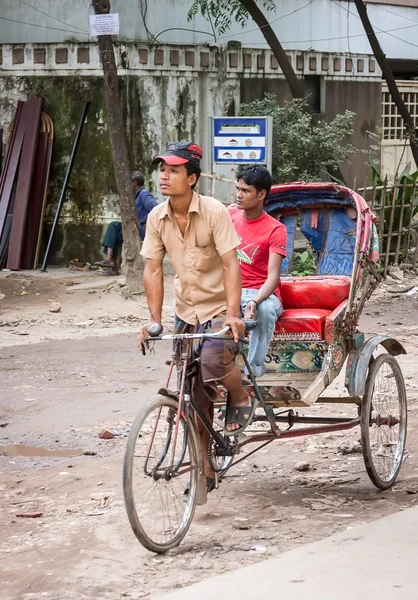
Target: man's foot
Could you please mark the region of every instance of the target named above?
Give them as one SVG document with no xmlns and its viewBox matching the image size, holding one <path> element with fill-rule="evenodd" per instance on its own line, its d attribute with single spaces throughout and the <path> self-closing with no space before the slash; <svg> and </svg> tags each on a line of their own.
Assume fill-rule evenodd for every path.
<svg viewBox="0 0 418 600">
<path fill-rule="evenodd" d="M 246 401 L 234 404 L 228 407 L 226 418 L 226 430 L 225 435 L 236 435 L 244 431 L 247 426 L 251 423 L 256 408 L 258 403 L 256 399 L 252 399 L 248 396 Z"/>
<path fill-rule="evenodd" d="M 106 259 L 94 263 L 95 265 L 104 267 L 113 268 L 115 267 L 115 263 L 114 261 L 110 261 Z"/>
</svg>

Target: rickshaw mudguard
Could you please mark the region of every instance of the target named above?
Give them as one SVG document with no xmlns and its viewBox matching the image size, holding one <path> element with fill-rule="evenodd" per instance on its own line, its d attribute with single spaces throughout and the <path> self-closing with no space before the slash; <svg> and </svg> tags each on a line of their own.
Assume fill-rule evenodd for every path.
<svg viewBox="0 0 418 600">
<path fill-rule="evenodd" d="M 179 400 L 179 396 L 175 392 L 165 388 L 161 388 L 158 390 L 158 394 L 163 395 L 161 396 L 169 397 L 177 401 Z"/>
<path fill-rule="evenodd" d="M 360 347 L 351 354 L 351 361 L 349 356 L 349 360 L 346 371 L 346 384 L 350 396 L 363 396 L 365 392 L 365 387 L 368 371 L 369 364 L 373 353 L 377 346 L 382 345 L 388 353 L 394 356 L 407 353 L 403 345 L 395 339 L 388 336 L 380 335 L 375 335 L 362 344 Z"/>
</svg>

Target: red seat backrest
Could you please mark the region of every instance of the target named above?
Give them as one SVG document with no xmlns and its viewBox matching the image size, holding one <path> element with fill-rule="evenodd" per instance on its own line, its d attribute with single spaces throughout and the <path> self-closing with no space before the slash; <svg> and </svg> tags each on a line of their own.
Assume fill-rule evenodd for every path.
<svg viewBox="0 0 418 600">
<path fill-rule="evenodd" d="M 280 287 L 284 309 L 299 308 L 314 308 L 328 310 L 333 310 L 338 307 L 341 302 L 348 298 L 350 287 L 350 278 L 345 276 L 308 276 L 304 277 L 285 277 L 281 279 L 281 287 Z"/>
</svg>

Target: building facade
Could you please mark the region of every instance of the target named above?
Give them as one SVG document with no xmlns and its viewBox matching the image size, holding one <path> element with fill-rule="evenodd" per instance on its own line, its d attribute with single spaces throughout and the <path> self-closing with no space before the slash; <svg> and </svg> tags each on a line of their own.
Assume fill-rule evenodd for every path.
<svg viewBox="0 0 418 600">
<path fill-rule="evenodd" d="M 145 171 L 149 187 L 156 189 L 156 178 L 149 166 L 151 158 L 171 139 L 195 138 L 207 150 L 209 146 L 208 116 L 236 114 L 240 103 L 262 98 L 265 92 L 276 93 L 279 103 L 290 99 L 288 86 L 280 69 L 258 28 L 250 20 L 244 29 L 235 24 L 225 36 L 218 36 L 201 16 L 188 23 L 187 14 L 192 0 L 112 0 L 112 11 L 120 13 L 120 33 L 115 42 L 122 101 L 132 165 Z M 45 99 L 45 109 L 54 120 L 56 131 L 51 181 L 51 211 L 57 199 L 83 100 L 92 101 L 86 131 L 80 147 L 79 165 L 74 171 L 65 215 L 67 224 L 57 242 L 58 257 L 67 258 L 77 251 L 71 247 L 74 227 L 84 232 L 81 259 L 92 259 L 105 223 L 116 216 L 115 190 L 108 137 L 106 130 L 102 72 L 95 39 L 88 35 L 89 0 L 74 0 L 70 3 L 59 3 L 54 0 L 3 0 L 0 18 L 0 118 L 0 125 L 6 133 L 18 99 L 41 94 Z M 366 150 L 372 145 L 368 133 L 381 125 L 382 103 L 381 74 L 352 3 L 336 0 L 281 0 L 275 13 L 268 13 L 268 18 L 282 43 L 295 72 L 303 80 L 308 100 L 314 111 L 328 120 L 348 109 L 356 113 L 352 143 L 360 150 L 342 170 L 349 185 L 363 181 L 368 171 Z M 413 64 L 418 63 L 418 48 L 414 36 L 418 22 L 418 9 L 408 5 L 413 0 L 402 0 L 403 6 L 383 3 L 368 5 L 368 11 L 386 54 L 412 77 Z M 206 153 L 205 171 L 210 169 L 210 156 Z"/>
</svg>

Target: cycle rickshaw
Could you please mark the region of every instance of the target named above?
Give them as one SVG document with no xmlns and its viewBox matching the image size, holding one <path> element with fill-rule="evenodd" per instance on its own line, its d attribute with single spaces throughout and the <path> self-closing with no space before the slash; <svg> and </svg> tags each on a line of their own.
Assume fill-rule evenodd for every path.
<svg viewBox="0 0 418 600">
<path fill-rule="evenodd" d="M 196 424 L 198 417 L 211 435 L 209 457 L 214 470 L 221 475 L 248 455 L 247 446 L 257 444 L 255 451 L 274 441 L 293 437 L 360 428 L 365 467 L 372 483 L 380 489 L 386 489 L 395 482 L 401 466 L 405 447 L 407 423 L 407 404 L 405 386 L 401 370 L 395 357 L 406 352 L 397 340 L 384 335 L 373 335 L 367 339 L 358 329 L 358 321 L 365 303 L 381 280 L 378 263 L 379 244 L 373 215 L 363 198 L 348 188 L 329 183 L 274 185 L 266 202 L 266 211 L 280 219 L 288 230 L 287 257 L 282 266 L 281 292 L 285 311 L 278 320 L 266 360 L 266 374 L 255 379 L 247 362 L 244 339 L 239 360 L 247 367 L 250 392 L 259 402 L 252 424 L 237 437 L 223 436 L 225 393 L 221 386 L 216 404 L 220 417 L 212 424 L 207 421 L 193 397 L 193 381 L 199 367 L 199 361 L 193 354 L 193 345 L 198 338 L 227 334 L 226 330 L 211 334 L 161 335 L 160 331 L 150 331 L 150 340 L 176 340 L 166 386 L 140 410 L 131 428 L 124 460 L 124 493 L 127 512 L 132 529 L 141 543 L 151 551 L 162 553 L 178 545 L 187 533 L 205 480 L 201 447 Z M 315 261 L 315 274 L 299 277 L 291 276 L 297 237 L 307 240 Z M 307 410 L 313 405 L 352 405 L 353 416 L 312 416 L 299 414 L 303 407 Z M 345 366 L 345 394 L 334 398 L 323 394 Z"/>
</svg>

